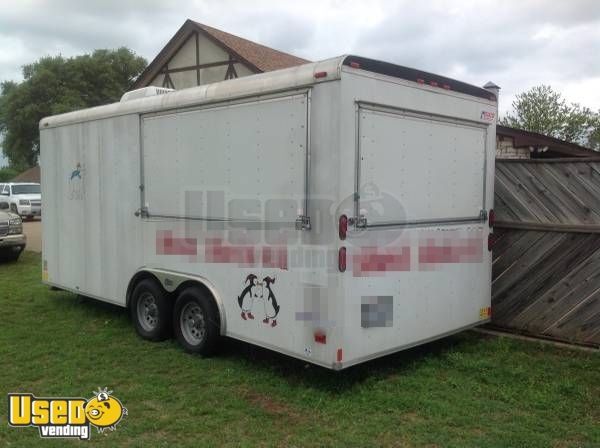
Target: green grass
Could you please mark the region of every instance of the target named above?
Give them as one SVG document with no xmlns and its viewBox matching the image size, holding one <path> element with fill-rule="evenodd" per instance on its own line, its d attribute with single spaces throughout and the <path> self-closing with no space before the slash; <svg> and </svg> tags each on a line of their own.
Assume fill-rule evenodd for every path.
<svg viewBox="0 0 600 448">
<path fill-rule="evenodd" d="M 6 421 L 7 392 L 30 392 L 40 396 L 89 396 L 97 386 L 108 386 L 130 411 L 115 432 L 102 435 L 93 430 L 90 446 L 154 447 L 195 446 L 324 446 L 555 447 L 600 447 L 600 355 L 593 353 L 563 349 L 547 345 L 482 336 L 471 331 L 340 372 L 333 372 L 238 342 L 226 341 L 221 355 L 207 360 L 186 354 L 172 341 L 151 344 L 137 337 L 124 310 L 60 291 L 51 291 L 40 283 L 40 256 L 26 252 L 18 263 L 0 264 L 0 446 L 64 446 L 65 440 L 40 440 L 35 428 L 9 428 Z"/>
</svg>

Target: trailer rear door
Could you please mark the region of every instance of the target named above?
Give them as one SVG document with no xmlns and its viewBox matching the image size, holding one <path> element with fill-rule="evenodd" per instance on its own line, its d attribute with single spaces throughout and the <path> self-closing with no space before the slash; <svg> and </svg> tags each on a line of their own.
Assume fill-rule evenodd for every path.
<svg viewBox="0 0 600 448">
<path fill-rule="evenodd" d="M 360 104 L 358 110 L 358 141 L 356 182 L 357 188 L 357 216 L 362 215 L 366 220 L 366 226 L 406 225 L 423 223 L 428 224 L 479 221 L 481 211 L 485 209 L 486 144 L 487 126 L 479 123 L 364 104 Z M 365 205 L 369 195 L 390 194 L 399 205 L 382 211 Z"/>
</svg>

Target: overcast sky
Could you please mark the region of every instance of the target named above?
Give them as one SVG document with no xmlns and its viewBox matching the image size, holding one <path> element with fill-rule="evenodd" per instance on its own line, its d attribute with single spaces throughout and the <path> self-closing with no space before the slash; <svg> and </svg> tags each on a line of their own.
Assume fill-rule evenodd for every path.
<svg viewBox="0 0 600 448">
<path fill-rule="evenodd" d="M 568 99 L 596 110 L 600 109 L 600 0 L 439 1 L 433 0 L 388 1 L 368 0 L 357 1 L 211 0 L 97 0 L 22 0 L 2 2 L 0 10 L 0 80 L 20 80 L 21 66 L 45 55 L 77 55 L 99 48 L 128 47 L 151 61 L 187 18 L 207 24 L 275 48 L 314 60 L 352 53 L 431 71 L 479 85 L 491 80 L 501 86 L 501 111 L 508 110 L 514 94 L 541 83 L 550 84 Z"/>
</svg>

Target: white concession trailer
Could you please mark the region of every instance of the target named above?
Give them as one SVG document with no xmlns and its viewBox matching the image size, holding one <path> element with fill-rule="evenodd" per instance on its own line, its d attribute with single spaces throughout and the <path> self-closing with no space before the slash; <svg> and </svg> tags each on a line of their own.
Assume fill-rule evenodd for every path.
<svg viewBox="0 0 600 448">
<path fill-rule="evenodd" d="M 43 280 L 49 285 L 128 308 L 137 331 L 144 339 L 161 340 L 174 334 L 187 351 L 210 355 L 221 335 L 235 338 L 337 370 L 484 323 L 490 319 L 491 238 L 497 97 L 494 92 L 426 72 L 355 56 L 345 56 L 287 69 L 177 91 L 153 90 L 127 95 L 118 103 L 45 118 L 40 121 L 42 184 L 45 206 L 43 224 Z"/>
</svg>

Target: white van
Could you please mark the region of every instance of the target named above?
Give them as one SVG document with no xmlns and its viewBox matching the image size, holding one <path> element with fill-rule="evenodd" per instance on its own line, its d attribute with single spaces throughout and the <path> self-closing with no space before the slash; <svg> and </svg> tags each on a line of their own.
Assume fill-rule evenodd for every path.
<svg viewBox="0 0 600 448">
<path fill-rule="evenodd" d="M 43 276 L 46 284 L 129 308 L 138 334 L 153 341 L 167 338 L 173 332 L 185 350 L 206 355 L 214 351 L 220 336 L 236 338 L 336 370 L 490 321 L 491 259 L 487 240 L 491 234 L 497 98 L 494 92 L 426 72 L 356 56 L 346 56 L 281 70 L 45 118 L 40 121 L 42 184 L 46 209 L 43 225 Z"/>
</svg>

